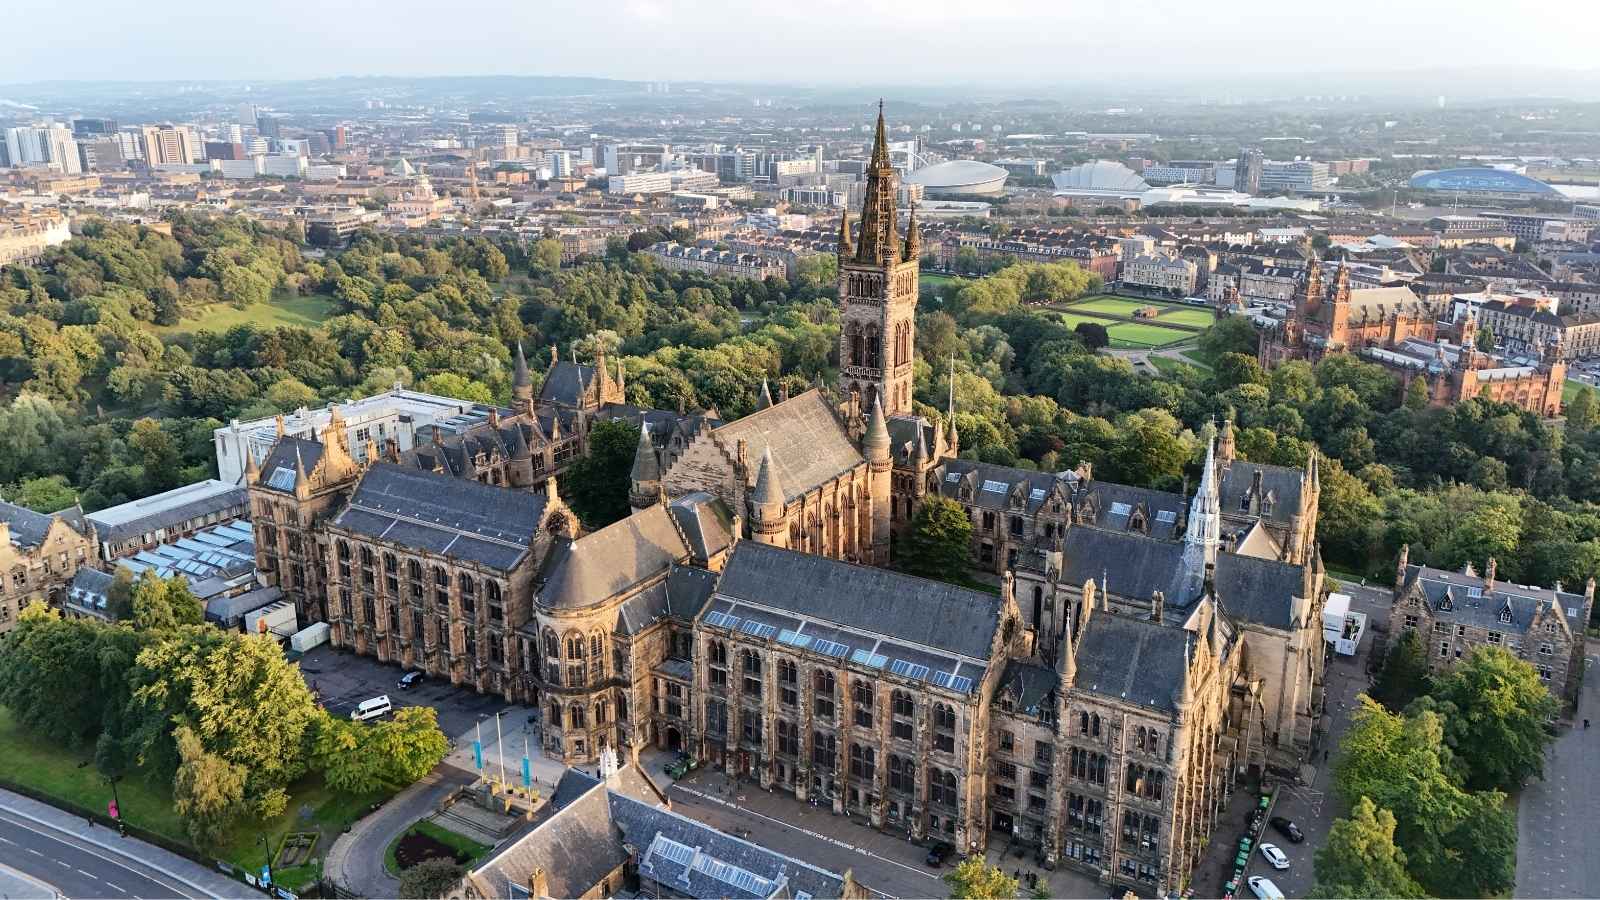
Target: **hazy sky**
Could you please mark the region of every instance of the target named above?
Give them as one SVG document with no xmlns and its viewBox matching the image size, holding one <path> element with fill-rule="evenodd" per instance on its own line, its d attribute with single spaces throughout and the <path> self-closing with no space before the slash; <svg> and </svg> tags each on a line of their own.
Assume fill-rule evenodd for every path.
<svg viewBox="0 0 1600 900">
<path fill-rule="evenodd" d="M 1305 0 L 800 0 L 179 0 L 163 3 L 105 0 L 3 0 L 0 83 L 60 79 L 286 79 L 344 75 L 572 74 L 641 79 L 855 83 L 910 83 L 1114 81 L 1131 70 L 1163 76 L 1238 76 L 1256 72 L 1381 71 L 1542 67 L 1592 70 L 1600 59 L 1600 0 L 1550 0 L 1532 5 L 1482 0 L 1348 0 L 1334 3 Z"/>
</svg>

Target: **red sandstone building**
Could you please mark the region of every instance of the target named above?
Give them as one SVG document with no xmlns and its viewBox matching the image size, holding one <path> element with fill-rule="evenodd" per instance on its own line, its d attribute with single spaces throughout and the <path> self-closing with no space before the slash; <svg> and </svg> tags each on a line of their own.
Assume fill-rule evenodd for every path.
<svg viewBox="0 0 1600 900">
<path fill-rule="evenodd" d="M 1319 266 L 1311 266 L 1301 283 L 1289 316 L 1263 334 L 1258 355 L 1262 366 L 1269 369 L 1295 359 L 1314 363 L 1332 353 L 1353 353 L 1384 366 L 1400 378 L 1403 393 L 1417 378 L 1426 379 L 1430 406 L 1447 406 L 1480 396 L 1547 416 L 1559 415 L 1566 368 L 1558 349 L 1545 352 L 1542 360 L 1535 365 L 1512 365 L 1494 355 L 1476 350 L 1476 317 L 1470 312 L 1457 329 L 1458 344 L 1442 339 L 1434 310 L 1407 288 L 1350 289 L 1347 271 L 1342 265 L 1331 290 L 1323 290 Z"/>
</svg>

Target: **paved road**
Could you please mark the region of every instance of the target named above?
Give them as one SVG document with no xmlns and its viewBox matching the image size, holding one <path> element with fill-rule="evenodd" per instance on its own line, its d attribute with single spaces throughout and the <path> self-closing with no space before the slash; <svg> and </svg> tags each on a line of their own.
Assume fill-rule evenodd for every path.
<svg viewBox="0 0 1600 900">
<path fill-rule="evenodd" d="M 329 850 L 324 866 L 327 874 L 345 888 L 366 897 L 396 897 L 400 883 L 383 867 L 387 845 L 413 824 L 434 811 L 444 798 L 461 786 L 472 781 L 471 776 L 447 764 L 441 764 L 425 778 L 402 791 L 377 811 L 359 820 L 349 832 L 340 835 Z"/>
<path fill-rule="evenodd" d="M 1518 897 L 1573 898 L 1595 896 L 1600 887 L 1600 831 L 1593 827 L 1593 804 L 1600 787 L 1600 675 L 1588 659 L 1576 725 L 1568 728 L 1555 740 L 1545 764 L 1546 776 L 1523 788 L 1519 805 L 1517 877 L 1514 894 Z M 1586 717 L 1596 722 L 1596 727 L 1585 730 L 1580 722 Z"/>
<path fill-rule="evenodd" d="M 199 865 L 133 838 L 119 838 L 109 827 L 90 827 L 84 819 L 18 795 L 0 791 L 0 862 L 48 885 L 70 898 L 191 898 L 260 896 L 246 886 Z"/>
</svg>

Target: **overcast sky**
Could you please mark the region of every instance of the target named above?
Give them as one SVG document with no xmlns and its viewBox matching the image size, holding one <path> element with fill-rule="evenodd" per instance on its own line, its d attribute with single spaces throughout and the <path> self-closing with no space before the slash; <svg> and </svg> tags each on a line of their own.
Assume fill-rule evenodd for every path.
<svg viewBox="0 0 1600 900">
<path fill-rule="evenodd" d="M 1180 0 L 801 0 L 187 0 L 146 4 L 131 0 L 3 0 L 0 83 L 51 80 L 290 79 L 345 75 L 588 75 L 635 79 L 910 84 L 1099 82 L 1187 75 L 1231 77 L 1258 72 L 1342 72 L 1541 67 L 1592 70 L 1600 61 L 1600 0 L 1545 0 L 1539 3 L 1427 0 Z"/>
</svg>

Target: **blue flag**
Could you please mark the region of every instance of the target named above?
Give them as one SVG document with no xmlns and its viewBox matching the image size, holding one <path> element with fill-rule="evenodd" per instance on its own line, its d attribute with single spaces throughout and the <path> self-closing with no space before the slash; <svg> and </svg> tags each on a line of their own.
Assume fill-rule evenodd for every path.
<svg viewBox="0 0 1600 900">
<path fill-rule="evenodd" d="M 474 740 L 473 744 L 475 763 L 477 770 L 481 772 L 483 769 L 482 743 L 478 740 Z"/>
<path fill-rule="evenodd" d="M 531 787 L 531 766 L 529 758 L 525 756 L 522 759 L 522 774 L 525 787 Z"/>
</svg>

